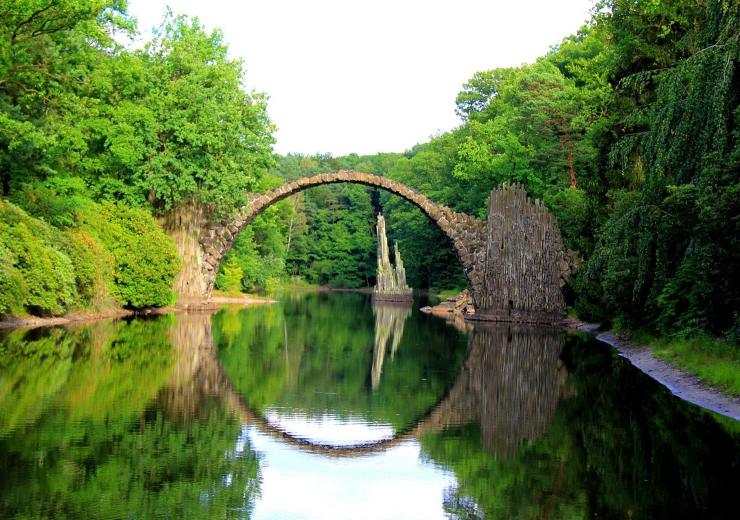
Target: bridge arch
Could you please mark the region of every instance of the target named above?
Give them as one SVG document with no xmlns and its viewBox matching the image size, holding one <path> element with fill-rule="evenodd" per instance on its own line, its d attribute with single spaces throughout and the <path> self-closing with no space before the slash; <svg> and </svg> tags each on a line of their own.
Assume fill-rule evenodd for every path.
<svg viewBox="0 0 740 520">
<path fill-rule="evenodd" d="M 483 251 L 482 245 L 486 228 L 486 222 L 435 203 L 431 199 L 399 182 L 378 175 L 348 170 L 342 170 L 334 172 L 319 174 L 290 181 L 268 192 L 250 195 L 247 204 L 228 220 L 211 225 L 201 234 L 200 243 L 203 253 L 201 272 L 205 293 L 210 296 L 221 260 L 231 248 L 240 231 L 265 209 L 277 202 L 304 190 L 317 186 L 341 183 L 352 183 L 379 188 L 399 196 L 417 206 L 450 240 L 456 255 L 462 266 L 475 298 L 478 274 L 478 267 L 482 264 L 476 256 L 476 252 Z M 198 288 L 195 296 L 202 296 L 203 288 Z"/>
<path fill-rule="evenodd" d="M 265 193 L 249 195 L 247 204 L 226 221 L 209 223 L 201 206 L 195 219 L 186 211 L 163 224 L 173 237 L 183 260 L 180 273 L 173 284 L 181 307 L 198 306 L 210 297 L 221 260 L 231 248 L 239 232 L 267 207 L 287 197 L 312 187 L 338 183 L 353 183 L 379 188 L 399 196 L 420 208 L 450 240 L 467 279 L 475 312 L 470 318 L 476 320 L 550 324 L 559 322 L 564 314 L 565 304 L 561 288 L 578 264 L 577 256 L 564 248 L 555 218 L 540 201 L 531 201 L 521 185 L 503 185 L 490 193 L 488 204 L 488 218 L 484 221 L 435 203 L 424 195 L 398 182 L 377 175 L 347 170 L 296 179 Z"/>
</svg>

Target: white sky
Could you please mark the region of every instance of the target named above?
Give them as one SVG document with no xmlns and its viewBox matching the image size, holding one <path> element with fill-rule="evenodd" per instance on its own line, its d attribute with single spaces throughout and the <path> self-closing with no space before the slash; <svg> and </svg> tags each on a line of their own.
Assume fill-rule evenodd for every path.
<svg viewBox="0 0 740 520">
<path fill-rule="evenodd" d="M 310 153 L 327 152 L 338 155 L 354 152 L 362 154 L 384 151 L 402 151 L 460 123 L 454 113 L 454 99 L 461 86 L 475 71 L 530 62 L 577 29 L 588 19 L 593 0 L 244 0 L 129 0 L 129 12 L 138 19 L 140 30 L 147 35 L 160 22 L 168 4 L 176 14 L 196 15 L 208 28 L 221 28 L 232 53 L 246 61 L 248 87 L 269 94 L 269 114 L 278 127 L 276 150 L 281 153 L 294 152 Z"/>
</svg>

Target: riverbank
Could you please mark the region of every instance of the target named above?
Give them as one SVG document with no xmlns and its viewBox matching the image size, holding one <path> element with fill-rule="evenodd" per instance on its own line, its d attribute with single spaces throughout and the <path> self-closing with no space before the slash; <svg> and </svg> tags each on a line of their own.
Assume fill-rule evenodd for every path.
<svg viewBox="0 0 740 520">
<path fill-rule="evenodd" d="M 740 383 L 738 375 L 738 365 L 723 359 L 711 365 L 707 364 L 706 353 L 694 351 L 685 352 L 693 346 L 690 340 L 677 343 L 641 335 L 630 337 L 610 331 L 600 331 L 600 325 L 584 322 L 574 317 L 568 317 L 560 323 L 567 329 L 576 330 L 594 335 L 600 341 L 609 345 L 634 366 L 667 388 L 676 396 L 711 411 L 740 421 L 740 400 L 735 390 Z M 453 318 L 464 319 L 466 315 L 472 311 L 472 303 L 465 291 L 457 295 L 449 297 L 438 305 L 421 308 L 422 312 L 428 313 L 448 320 Z M 724 384 L 720 387 L 710 385 L 711 381 L 720 381 Z"/>
<path fill-rule="evenodd" d="M 90 322 L 108 319 L 114 319 L 139 316 L 150 316 L 184 312 L 196 310 L 214 310 L 226 305 L 235 305 L 248 306 L 275 303 L 275 300 L 245 294 L 237 295 L 228 295 L 216 293 L 210 299 L 183 305 L 137 310 L 114 308 L 96 311 L 76 311 L 58 317 L 16 316 L 11 316 L 0 319 L 0 329 L 23 328 L 32 328 Z"/>
<path fill-rule="evenodd" d="M 697 376 L 670 363 L 656 356 L 649 346 L 641 344 L 624 336 L 611 331 L 599 331 L 599 324 L 592 324 L 581 321 L 576 318 L 568 318 L 563 321 L 563 325 L 567 328 L 584 332 L 594 335 L 598 340 L 609 345 L 634 366 L 664 386 L 677 397 L 713 412 L 729 417 L 740 422 L 740 398 L 729 394 L 721 389 L 710 386 Z"/>
</svg>

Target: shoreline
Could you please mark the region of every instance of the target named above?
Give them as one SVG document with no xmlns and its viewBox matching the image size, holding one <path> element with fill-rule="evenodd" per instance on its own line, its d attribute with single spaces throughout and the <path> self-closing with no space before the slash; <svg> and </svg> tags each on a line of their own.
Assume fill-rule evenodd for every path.
<svg viewBox="0 0 740 520">
<path fill-rule="evenodd" d="M 118 319 L 128 317 L 140 317 L 182 313 L 186 312 L 215 310 L 226 305 L 236 305 L 249 306 L 276 303 L 276 300 L 246 295 L 237 296 L 215 295 L 207 300 L 165 307 L 136 310 L 116 308 L 99 311 L 77 311 L 55 317 L 39 317 L 35 316 L 17 317 L 7 317 L 0 320 L 0 330 L 21 329 L 28 329 L 42 327 L 89 323 L 109 319 Z"/>
<path fill-rule="evenodd" d="M 677 397 L 711 412 L 740 421 L 740 399 L 726 393 L 701 381 L 698 377 L 655 356 L 648 346 L 637 344 L 616 334 L 612 331 L 600 331 L 600 325 L 584 322 L 576 318 L 564 318 L 558 325 L 567 330 L 585 332 L 614 349 L 618 355 L 631 363 L 634 367 L 666 388 Z M 447 320 L 458 318 L 468 322 L 465 310 L 469 302 L 462 293 L 433 306 L 423 308 L 422 312 Z"/>
<path fill-rule="evenodd" d="M 695 376 L 656 357 L 647 346 L 639 345 L 619 336 L 612 331 L 599 331 L 599 324 L 588 323 L 574 318 L 565 318 L 560 325 L 567 330 L 584 332 L 612 348 L 622 357 L 643 373 L 665 387 L 676 397 L 712 412 L 740 421 L 740 400 L 702 382 Z M 227 305 L 236 305 L 249 306 L 275 303 L 276 300 L 246 295 L 230 296 L 218 294 L 207 300 L 167 307 L 139 310 L 132 310 L 117 308 L 94 312 L 80 311 L 57 317 L 11 317 L 0 320 L 0 329 L 32 328 L 86 323 L 109 319 L 118 319 L 126 317 L 151 316 L 185 312 L 214 310 Z M 438 318 L 449 319 L 459 315 L 448 308 L 443 309 L 438 305 L 428 309 L 428 313 Z M 311 290 L 318 292 L 367 292 L 360 289 L 342 289 L 319 287 Z M 464 319 L 464 315 L 460 312 L 459 316 Z"/>
<path fill-rule="evenodd" d="M 563 321 L 563 326 L 567 329 L 588 333 L 597 340 L 612 347 L 623 358 L 630 362 L 634 367 L 666 388 L 674 395 L 679 398 L 709 411 L 740 421 L 740 400 L 702 382 L 695 376 L 656 357 L 647 346 L 639 345 L 620 337 L 612 331 L 599 331 L 599 325 L 585 322 L 572 318 L 568 318 Z"/>
</svg>

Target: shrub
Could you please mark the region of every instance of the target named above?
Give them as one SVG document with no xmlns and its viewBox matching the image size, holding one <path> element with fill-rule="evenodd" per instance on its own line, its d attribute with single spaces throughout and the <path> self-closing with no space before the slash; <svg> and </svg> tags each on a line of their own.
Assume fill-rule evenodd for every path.
<svg viewBox="0 0 740 520">
<path fill-rule="evenodd" d="M 237 237 L 233 247 L 222 263 L 216 282 L 217 288 L 227 292 L 232 291 L 227 286 L 230 280 L 236 279 L 236 273 L 233 268 L 238 265 L 241 272 L 241 290 L 248 292 L 253 291 L 261 291 L 270 292 L 276 289 L 285 270 L 285 262 L 283 256 L 275 251 L 278 246 L 275 242 L 282 244 L 280 237 L 270 236 L 272 244 L 265 246 L 265 234 L 273 234 L 274 230 L 266 229 L 265 220 L 258 217 L 252 225 L 246 227 Z M 227 267 L 232 270 L 230 279 L 226 272 Z M 255 237 L 257 229 L 261 235 L 259 239 Z"/>
<path fill-rule="evenodd" d="M 230 294 L 236 294 L 240 292 L 242 288 L 242 284 L 243 272 L 241 267 L 236 259 L 232 257 L 225 261 L 220 272 L 217 277 L 216 284 L 219 289 Z"/>
<path fill-rule="evenodd" d="M 22 276 L 19 270 L 15 268 L 15 256 L 11 250 L 3 244 L 4 240 L 0 239 L 0 315 L 17 314 L 23 312 L 22 299 L 23 301 L 23 281 Z"/>
<path fill-rule="evenodd" d="M 87 307 L 101 307 L 111 299 L 122 306 L 137 308 L 168 305 L 175 300 L 171 287 L 178 268 L 178 260 L 173 242 L 160 228 L 150 213 L 143 209 L 130 207 L 120 203 L 97 203 L 89 198 L 90 194 L 83 180 L 73 177 L 54 177 L 44 181 L 27 184 L 14 196 L 14 200 L 37 219 L 31 219 L 54 235 L 46 237 L 46 243 L 65 255 L 74 268 L 71 272 L 75 283 L 74 300 L 77 305 Z M 8 272 L 0 274 L 0 284 L 11 283 L 4 281 L 12 275 Z M 67 300 L 66 295 L 62 294 L 62 300 Z M 9 252 L 17 255 L 14 249 Z M 26 273 L 20 277 L 25 280 Z"/>
<path fill-rule="evenodd" d="M 0 287 L 2 291 L 0 312 L 4 313 L 25 311 L 42 315 L 59 315 L 70 309 L 76 301 L 78 297 L 75 280 L 75 274 L 72 262 L 62 249 L 64 238 L 58 230 L 42 221 L 31 217 L 14 205 L 0 200 L 0 246 L 3 259 L 0 277 Z"/>
<path fill-rule="evenodd" d="M 111 301 L 112 285 L 115 259 L 111 253 L 106 249 L 89 232 L 79 229 L 64 230 L 64 249 L 74 265 L 76 286 L 80 305 L 85 307 L 100 308 L 107 306 Z"/>
<path fill-rule="evenodd" d="M 90 207 L 78 213 L 79 225 L 97 238 L 112 255 L 114 260 L 114 268 L 111 292 L 121 305 L 132 308 L 140 308 L 169 305 L 174 302 L 175 296 L 171 286 L 179 268 L 179 261 L 174 244 L 168 235 L 159 227 L 151 214 L 145 210 L 114 203 L 95 204 L 94 213 Z"/>
<path fill-rule="evenodd" d="M 95 205 L 94 201 L 90 199 L 88 190 L 83 179 L 76 177 L 52 177 L 44 181 L 38 181 L 22 185 L 22 189 L 13 195 L 12 201 L 29 214 L 59 228 L 68 228 L 76 225 L 76 214 L 81 208 Z"/>
</svg>

